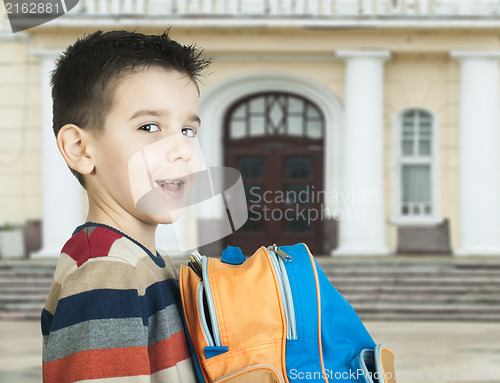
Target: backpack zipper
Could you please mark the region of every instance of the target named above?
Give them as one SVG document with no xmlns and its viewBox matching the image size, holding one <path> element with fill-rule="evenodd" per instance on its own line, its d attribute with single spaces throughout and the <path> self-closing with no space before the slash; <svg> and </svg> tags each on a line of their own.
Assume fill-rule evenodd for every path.
<svg viewBox="0 0 500 383">
<path fill-rule="evenodd" d="M 284 308 L 287 326 L 287 339 L 297 339 L 296 319 L 292 293 L 287 271 L 286 270 L 285 262 L 290 262 L 294 259 L 275 244 L 267 247 L 269 253 L 277 276 L 280 292 L 282 297 L 283 307 Z"/>
<path fill-rule="evenodd" d="M 211 321 L 212 329 L 213 341 L 216 346 L 221 346 L 221 342 L 217 318 L 210 283 L 208 276 L 208 259 L 206 256 L 202 256 L 202 274 L 203 278 L 202 282 L 204 286 L 204 292 L 207 300 L 209 313 Z"/>
<path fill-rule="evenodd" d="M 198 301 L 198 310 L 200 317 L 200 321 L 202 329 L 203 334 L 207 343 L 209 347 L 214 347 L 214 342 L 209 327 L 208 327 L 205 313 L 204 300 L 204 286 L 202 281 L 200 281 L 198 287 L 197 297 Z"/>
<path fill-rule="evenodd" d="M 292 257 L 282 250 L 274 243 L 274 244 L 268 247 L 268 251 L 270 249 L 278 255 L 279 257 L 288 262 L 292 261 L 293 259 Z"/>
</svg>

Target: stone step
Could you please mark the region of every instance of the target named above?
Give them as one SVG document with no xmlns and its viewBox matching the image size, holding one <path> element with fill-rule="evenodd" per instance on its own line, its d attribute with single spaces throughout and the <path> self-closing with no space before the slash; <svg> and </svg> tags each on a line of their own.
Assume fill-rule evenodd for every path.
<svg viewBox="0 0 500 383">
<path fill-rule="evenodd" d="M 15 317 L 17 316 L 22 317 L 26 317 L 38 319 L 40 318 L 44 303 L 40 302 L 18 302 L 14 303 L 0 303 L 0 314 L 10 317 Z"/>
<path fill-rule="evenodd" d="M 498 278 L 500 275 L 500 271 L 486 270 L 473 271 L 453 270 L 409 270 L 405 269 L 397 270 L 359 270 L 350 269 L 346 270 L 323 270 L 328 277 L 334 278 L 338 276 L 347 277 L 363 278 L 372 276 L 383 277 L 388 277 L 395 276 L 404 278 L 407 277 L 416 277 L 435 278 L 439 277 L 452 278 Z"/>
<path fill-rule="evenodd" d="M 475 293 L 471 294 L 451 296 L 447 294 L 416 294 L 410 295 L 406 294 L 392 293 L 381 294 L 375 293 L 372 294 L 368 293 L 358 294 L 360 293 L 343 293 L 344 298 L 352 304 L 359 302 L 372 302 L 376 301 L 381 302 L 403 302 L 420 303 L 424 303 L 426 302 L 435 304 L 439 303 L 444 305 L 453 304 L 465 304 L 474 305 L 487 303 L 500 307 L 500 295 L 496 294 L 481 294 Z"/>
<path fill-rule="evenodd" d="M 474 285 L 481 285 L 500 286 L 500 276 L 496 278 L 492 277 L 484 278 L 478 278 L 472 277 L 468 278 L 452 277 L 434 278 L 430 277 L 418 276 L 413 277 L 411 276 L 404 277 L 396 276 L 368 276 L 364 278 L 356 278 L 341 276 L 334 277 L 328 277 L 334 286 L 341 285 L 363 284 L 366 285 L 394 285 L 399 284 L 409 286 L 414 285 L 418 286 L 423 285 Z"/>
<path fill-rule="evenodd" d="M 366 270 L 381 271 L 407 270 L 420 271 L 444 271 L 449 270 L 461 272 L 465 271 L 472 272 L 500 272 L 500 264 L 493 264 L 471 265 L 468 266 L 449 263 L 449 264 L 386 264 L 382 263 L 373 265 L 369 263 L 365 264 L 358 264 L 354 263 L 348 264 L 343 264 L 325 263 L 319 266 L 324 270 L 357 270 L 362 271 Z"/>
<path fill-rule="evenodd" d="M 0 293 L 23 292 L 29 293 L 31 291 L 46 291 L 50 290 L 51 284 L 43 283 L 36 281 L 36 282 L 20 284 L 11 286 L 9 285 L 0 285 Z"/>
<path fill-rule="evenodd" d="M 42 279 L 30 278 L 26 278 L 28 279 L 14 279 L 10 281 L 8 280 L 0 280 L 0 289 L 8 288 L 12 287 L 33 286 L 46 287 L 50 287 L 52 282 L 52 280 Z"/>
<path fill-rule="evenodd" d="M 416 285 L 408 286 L 402 285 L 397 287 L 397 289 L 390 285 L 382 285 L 374 286 L 359 284 L 335 284 L 336 289 L 342 293 L 345 294 L 356 292 L 363 293 L 377 292 L 382 293 L 402 293 L 413 294 L 417 293 L 428 294 L 449 294 L 451 295 L 473 293 L 500 294 L 500 286 L 483 285 L 467 286 L 463 284 L 455 285 Z"/>
<path fill-rule="evenodd" d="M 416 313 L 386 312 L 368 312 L 370 313 L 357 312 L 362 321 L 446 321 L 487 322 L 493 322 L 498 323 L 500 320 L 500 315 L 496 314 L 472 313 L 454 313 L 451 315 L 448 313 L 436 313 L 432 312 Z"/>
<path fill-rule="evenodd" d="M 27 320 L 40 320 L 41 314 L 40 316 L 41 311 L 36 312 L 26 311 L 8 312 L 4 312 L 0 311 L 0 321 L 4 320 L 6 321 Z"/>
<path fill-rule="evenodd" d="M 14 291 L 24 292 L 25 291 L 27 292 L 33 290 L 40 290 L 47 291 L 50 289 L 51 285 L 50 283 L 45 283 L 38 281 L 33 281 L 31 282 L 27 282 L 20 284 L 9 285 L 5 284 L 6 285 L 0 285 L 0 293 L 6 293 Z"/>
<path fill-rule="evenodd" d="M 333 259 L 318 260 L 328 278 L 352 305 L 363 320 L 415 320 L 500 321 L 500 261 L 486 260 L 475 262 L 464 260 L 432 260 L 428 258 L 425 262 L 417 257 L 391 262 L 377 258 L 368 260 L 359 257 L 354 259 Z M 1 262 L 0 264 L 0 319 L 33 319 L 38 320 L 49 291 L 56 263 L 44 262 Z"/>
<path fill-rule="evenodd" d="M 35 278 L 51 280 L 53 277 L 53 271 L 52 273 L 48 272 L 41 272 L 37 273 L 31 272 L 3 272 L 1 273 L 0 274 L 0 279 L 3 280 L 23 279 L 30 278 Z"/>
<path fill-rule="evenodd" d="M 424 301 L 446 303 L 454 302 L 469 303 L 481 303 L 488 302 L 494 304 L 500 304 L 500 296 L 499 291 L 491 292 L 486 292 L 480 289 L 468 291 L 446 291 L 442 292 L 436 291 L 424 291 L 417 289 L 406 288 L 402 290 L 392 291 L 388 288 L 384 291 L 376 289 L 369 290 L 358 288 L 350 289 L 338 289 L 341 294 L 350 302 L 369 301 L 400 301 L 419 302 Z M 25 287 L 20 289 L 0 290 L 0 302 L 31 301 L 45 301 L 49 293 L 50 288 L 42 289 Z"/>
<path fill-rule="evenodd" d="M 47 298 L 49 291 L 44 292 L 34 293 L 25 294 L 11 293 L 0 293 L 0 308 L 3 303 L 20 302 L 45 302 Z"/>
<path fill-rule="evenodd" d="M 464 277 L 479 278 L 490 278 L 492 279 L 500 277 L 500 270 L 467 270 L 445 269 L 431 269 L 433 268 L 418 269 L 400 268 L 392 270 L 385 269 L 355 268 L 343 268 L 341 269 L 323 269 L 326 275 L 333 278 L 338 276 L 359 278 L 374 277 L 384 278 L 388 276 L 391 277 L 431 277 L 460 278 Z M 0 271 L 0 282 L 4 282 L 29 279 L 38 279 L 51 281 L 53 277 L 54 271 L 29 271 L 23 270 L 10 271 Z"/>
<path fill-rule="evenodd" d="M 351 305 L 357 310 L 364 312 L 372 310 L 377 312 L 384 311 L 410 312 L 414 313 L 419 312 L 433 312 L 437 313 L 454 312 L 472 312 L 498 313 L 500 316 L 500 305 L 487 305 L 483 304 L 467 305 L 449 304 L 445 305 L 441 304 L 419 303 L 413 303 L 399 302 L 395 303 L 377 302 L 356 302 L 358 303 Z"/>
</svg>

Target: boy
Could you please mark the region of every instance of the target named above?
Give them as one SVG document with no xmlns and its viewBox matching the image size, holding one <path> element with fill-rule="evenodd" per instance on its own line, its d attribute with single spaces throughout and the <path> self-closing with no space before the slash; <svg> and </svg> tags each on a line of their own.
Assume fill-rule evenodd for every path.
<svg viewBox="0 0 500 383">
<path fill-rule="evenodd" d="M 78 227 L 62 249 L 50 293 L 42 314 L 43 352 L 43 382 L 192 382 L 196 380 L 182 323 L 175 269 L 171 260 L 158 254 L 155 247 L 155 231 L 158 224 L 171 223 L 177 219 L 179 210 L 169 210 L 170 202 L 177 207 L 189 191 L 191 174 L 197 169 L 192 143 L 200 125 L 198 115 L 198 76 L 210 63 L 192 46 L 184 46 L 170 39 L 167 32 L 158 36 L 122 31 L 103 32 L 98 31 L 76 42 L 63 53 L 52 76 L 53 126 L 59 150 L 68 165 L 88 194 L 89 210 L 86 223 Z M 167 206 L 164 212 L 139 209 L 135 197 L 137 183 L 141 182 L 131 160 L 152 146 L 155 156 L 149 156 L 147 167 L 149 179 L 156 181 Z"/>
</svg>

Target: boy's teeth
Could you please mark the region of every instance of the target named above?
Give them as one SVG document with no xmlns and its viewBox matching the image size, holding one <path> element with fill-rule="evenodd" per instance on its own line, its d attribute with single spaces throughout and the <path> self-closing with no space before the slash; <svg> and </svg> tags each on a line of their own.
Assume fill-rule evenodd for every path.
<svg viewBox="0 0 500 383">
<path fill-rule="evenodd" d="M 164 184 L 165 188 L 170 190 L 174 191 L 179 189 L 181 183 L 178 181 L 165 181 Z"/>
</svg>

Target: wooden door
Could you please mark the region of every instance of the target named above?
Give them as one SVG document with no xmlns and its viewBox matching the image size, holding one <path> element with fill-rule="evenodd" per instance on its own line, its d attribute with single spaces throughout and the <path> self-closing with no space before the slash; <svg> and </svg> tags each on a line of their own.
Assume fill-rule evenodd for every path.
<svg viewBox="0 0 500 383">
<path fill-rule="evenodd" d="M 295 95 L 274 93 L 254 95 L 238 102 L 230 110 L 226 118 L 225 159 L 226 165 L 240 170 L 245 188 L 249 218 L 243 227 L 225 239 L 225 244 L 241 247 L 247 256 L 254 252 L 259 246 L 272 244 L 285 245 L 305 241 L 313 252 L 322 252 L 322 228 L 323 152 L 323 119 L 319 109 L 305 99 Z"/>
</svg>

